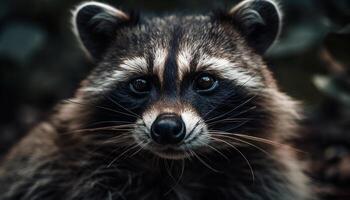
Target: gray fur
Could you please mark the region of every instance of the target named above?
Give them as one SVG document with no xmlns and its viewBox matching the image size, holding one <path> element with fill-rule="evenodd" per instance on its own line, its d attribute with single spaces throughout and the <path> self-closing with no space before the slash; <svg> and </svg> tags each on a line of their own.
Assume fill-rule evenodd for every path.
<svg viewBox="0 0 350 200">
<path fill-rule="evenodd" d="M 309 189 L 309 180 L 303 173 L 294 151 L 287 147 L 287 140 L 297 135 L 298 105 L 279 90 L 260 53 L 271 44 L 272 38 L 267 38 L 268 43 L 257 47 L 239 26 L 236 13 L 203 15 L 171 15 L 160 17 L 144 17 L 138 20 L 119 10 L 99 5 L 91 7 L 77 19 L 83 6 L 75 13 L 76 31 L 86 49 L 98 64 L 72 99 L 57 106 L 52 116 L 33 130 L 18 144 L 12 150 L 2 162 L 0 169 L 0 199 L 5 200 L 148 200 L 207 200 L 211 199 L 232 200 L 310 200 L 314 197 Z M 209 144 L 188 147 L 197 155 L 187 152 L 186 156 L 171 159 L 166 159 L 152 152 L 152 144 L 145 144 L 144 140 L 150 140 L 144 116 L 153 112 L 159 113 L 170 111 L 179 114 L 191 110 L 193 115 L 203 120 L 203 126 L 194 138 L 195 142 L 203 142 L 203 137 L 214 135 L 208 121 L 229 110 L 237 112 L 229 116 L 236 117 L 237 113 L 254 119 L 238 125 L 232 122 L 223 123 L 219 128 L 228 127 L 233 128 L 232 134 L 236 134 L 236 128 L 251 137 L 257 137 L 272 141 L 273 144 L 248 140 L 254 145 L 242 144 L 233 148 L 228 139 L 223 142 L 209 140 Z M 200 70 L 218 75 L 222 85 L 220 96 L 201 98 L 191 90 L 183 90 L 186 81 Z M 130 78 L 143 75 L 157 77 L 157 94 L 144 103 L 138 103 L 142 100 L 128 94 L 127 84 Z M 264 3 L 271 9 L 278 9 L 266 0 L 249 0 L 245 2 L 255 6 L 254 16 L 263 17 L 256 22 L 268 23 L 269 14 L 262 11 Z M 131 131 L 101 129 L 97 123 L 115 120 L 130 122 L 128 127 Z M 223 63 L 229 63 L 227 67 L 218 64 L 216 68 L 209 70 L 199 62 L 203 57 Z M 139 65 L 146 62 L 147 66 L 136 70 L 131 68 L 137 66 L 129 63 L 126 68 L 118 67 L 135 58 Z M 155 66 L 155 54 L 160 49 L 164 49 L 165 60 L 159 62 L 161 66 Z M 277 37 L 279 22 L 271 34 L 264 34 L 270 37 Z M 178 56 L 183 51 L 188 52 L 181 63 Z M 143 135 L 139 141 L 135 141 L 135 134 Z M 93 23 L 86 23 L 82 20 L 93 18 Z M 105 37 L 111 40 L 98 42 Z M 143 142 L 144 146 L 138 146 Z"/>
</svg>

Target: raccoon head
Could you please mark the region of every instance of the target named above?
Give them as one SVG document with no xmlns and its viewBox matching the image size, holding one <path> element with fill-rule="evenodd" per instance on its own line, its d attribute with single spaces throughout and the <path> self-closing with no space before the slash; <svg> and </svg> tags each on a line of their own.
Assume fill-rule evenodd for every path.
<svg viewBox="0 0 350 200">
<path fill-rule="evenodd" d="M 177 159 L 191 156 L 193 152 L 213 153 L 217 149 L 239 144 L 244 145 L 246 136 L 275 137 L 288 134 L 291 121 L 295 115 L 293 102 L 278 90 L 272 77 L 261 56 L 272 44 L 279 34 L 281 25 L 281 15 L 276 4 L 270 0 L 245 0 L 226 12 L 216 12 L 205 15 L 169 15 L 161 17 L 140 17 L 105 4 L 94 2 L 83 3 L 74 10 L 73 24 L 75 32 L 85 50 L 98 65 L 84 82 L 78 92 L 77 97 L 87 116 L 83 124 L 88 125 L 94 124 L 93 135 L 107 141 L 124 141 L 120 143 L 131 145 L 137 144 L 147 151 L 168 159 Z"/>
</svg>

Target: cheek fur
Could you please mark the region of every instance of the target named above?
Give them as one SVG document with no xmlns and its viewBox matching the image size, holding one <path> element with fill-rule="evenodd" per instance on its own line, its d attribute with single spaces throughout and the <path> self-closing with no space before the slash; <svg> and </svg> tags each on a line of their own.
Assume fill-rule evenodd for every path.
<svg viewBox="0 0 350 200">
<path fill-rule="evenodd" d="M 115 89 L 107 93 L 100 95 L 98 100 L 91 104 L 91 110 L 89 118 L 89 124 L 93 124 L 93 127 L 112 126 L 116 125 L 129 124 L 135 123 L 137 119 L 139 119 L 146 107 L 150 104 L 151 98 L 136 98 L 130 94 L 127 83 L 119 86 Z"/>
<path fill-rule="evenodd" d="M 257 94 L 252 94 L 245 88 L 236 86 L 228 81 L 222 81 L 219 89 L 214 94 L 207 96 L 193 95 L 192 105 L 196 108 L 207 125 L 209 130 L 212 131 L 216 130 L 230 133 L 251 134 L 260 134 L 264 132 L 271 123 L 271 115 L 264 105 L 264 97 Z"/>
</svg>

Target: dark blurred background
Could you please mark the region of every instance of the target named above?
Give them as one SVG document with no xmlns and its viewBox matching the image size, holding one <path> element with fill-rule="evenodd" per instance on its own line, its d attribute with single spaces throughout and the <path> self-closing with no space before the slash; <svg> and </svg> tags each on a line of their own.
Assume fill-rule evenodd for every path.
<svg viewBox="0 0 350 200">
<path fill-rule="evenodd" d="M 302 157 L 307 163 L 308 172 L 314 179 L 317 185 L 315 189 L 326 199 L 350 199 L 350 115 L 350 77 L 349 73 L 350 59 L 350 0 L 278 0 L 284 12 L 284 28 L 280 40 L 266 55 L 266 61 L 270 64 L 283 91 L 304 103 L 306 116 L 303 121 L 302 138 L 295 141 L 295 146 L 308 153 Z M 81 1 L 75 0 L 0 0 L 0 137 L 0 157 L 6 153 L 11 145 L 15 143 L 33 126 L 48 115 L 56 103 L 65 98 L 72 96 L 80 81 L 92 69 L 93 65 L 80 50 L 72 32 L 70 21 L 71 15 L 70 10 Z M 199 12 L 208 12 L 213 9 L 223 8 L 227 10 L 239 0 L 223 0 L 219 1 L 205 0 L 174 0 L 170 1 L 160 0 L 111 0 L 106 2 L 125 10 L 135 9 L 145 13 L 163 13 L 176 11 Z"/>
</svg>

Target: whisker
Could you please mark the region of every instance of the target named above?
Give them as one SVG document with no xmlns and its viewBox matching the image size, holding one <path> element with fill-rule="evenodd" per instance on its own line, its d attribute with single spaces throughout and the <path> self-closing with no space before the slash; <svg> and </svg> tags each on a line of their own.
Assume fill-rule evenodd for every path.
<svg viewBox="0 0 350 200">
<path fill-rule="evenodd" d="M 220 173 L 221 172 L 217 170 L 212 167 L 202 159 L 201 159 L 199 155 L 197 155 L 193 150 L 189 149 L 188 149 L 191 154 L 195 157 L 205 166 L 209 169 L 216 173 Z"/>
<path fill-rule="evenodd" d="M 191 130 L 187 135 L 185 138 L 185 140 L 190 137 L 197 127 L 202 123 L 203 123 L 205 122 L 201 119 L 199 119 Z"/>
<path fill-rule="evenodd" d="M 270 153 L 258 146 L 244 140 L 233 137 L 228 136 L 224 135 L 212 135 L 212 137 L 220 137 L 228 139 L 230 139 L 241 142 L 248 145 L 253 147 L 259 150 L 265 154 L 271 157 L 273 157 L 271 153 Z M 218 132 L 212 132 L 210 133 L 214 133 L 214 134 Z"/>
<path fill-rule="evenodd" d="M 211 145 L 209 144 L 203 143 L 205 142 L 197 141 L 200 143 L 205 146 L 209 147 L 210 148 L 219 154 L 227 160 L 229 160 L 227 156 L 223 153 Z M 210 139 L 210 136 L 209 137 Z"/>
<path fill-rule="evenodd" d="M 141 147 L 136 151 L 132 154 L 133 155 L 127 156 L 131 158 L 132 157 L 139 153 L 139 152 L 145 148 L 145 146 L 146 146 L 151 142 L 149 142 L 144 144 L 140 145 L 142 144 L 138 145 Z"/>
<path fill-rule="evenodd" d="M 236 91 L 230 91 L 230 93 L 226 96 L 228 97 L 223 98 L 222 101 L 221 101 L 216 105 L 222 105 L 222 102 L 226 101 L 226 100 L 234 95 L 243 88 L 245 84 L 246 84 L 254 78 L 252 77 L 250 78 L 245 82 L 243 84 L 239 85 L 238 86 Z M 219 106 L 214 106 L 213 108 L 206 113 L 204 114 L 203 118 L 204 118 L 217 108 Z M 256 95 L 258 94 L 254 95 L 254 96 L 258 96 Z M 256 74 L 255 72 L 254 74 Z"/>
<path fill-rule="evenodd" d="M 231 113 L 236 110 L 245 105 L 254 99 L 257 95 L 255 95 L 251 97 L 237 106 L 230 110 L 224 113 L 211 118 L 205 121 L 206 123 L 211 122 L 214 120 L 218 119 L 227 115 Z"/>
<path fill-rule="evenodd" d="M 250 121 L 251 120 L 245 120 L 247 121 L 243 121 L 235 126 L 225 130 L 225 132 L 227 132 L 232 131 L 241 127 Z"/>
<path fill-rule="evenodd" d="M 264 138 L 254 136 L 243 134 L 233 133 L 222 131 L 216 130 L 212 130 L 214 131 L 208 131 L 215 134 L 218 134 L 230 136 L 237 136 L 242 138 L 247 139 L 254 141 L 259 142 L 266 144 L 268 144 L 277 147 L 281 147 L 290 149 L 297 152 L 304 153 L 308 153 L 306 152 L 301 150 L 286 144 L 281 143 Z"/>
<path fill-rule="evenodd" d="M 109 111 L 114 113 L 121 114 L 127 116 L 132 117 L 134 118 L 135 116 L 128 113 L 126 113 L 119 111 L 109 108 L 101 106 L 99 106 L 91 104 L 89 105 L 90 104 L 85 104 L 80 102 L 76 102 L 71 100 L 64 100 L 67 102 L 73 103 L 83 106 L 92 106 L 96 108 L 103 109 L 101 110 Z"/>
<path fill-rule="evenodd" d="M 118 144 L 123 143 L 129 140 L 130 139 L 132 139 L 132 136 L 130 135 L 124 134 L 120 134 L 122 135 L 118 135 L 107 139 L 107 140 L 99 142 L 102 144 Z"/>
<path fill-rule="evenodd" d="M 186 157 L 187 158 L 192 162 L 193 161 L 191 155 L 193 154 L 191 154 L 186 150 L 189 148 L 186 148 L 184 152 L 184 153 Z"/>
<path fill-rule="evenodd" d="M 207 125 L 211 125 L 225 122 L 242 122 L 242 120 L 252 120 L 252 118 L 226 118 L 224 119 L 215 121 L 207 123 Z"/>
<path fill-rule="evenodd" d="M 106 99 L 107 98 L 108 99 L 113 103 L 126 111 L 138 118 L 141 118 L 141 116 L 132 111 L 131 110 L 124 107 L 117 102 L 113 100 L 113 99 L 108 96 L 104 95 Z"/>
<path fill-rule="evenodd" d="M 183 176 L 185 169 L 185 161 L 182 157 L 181 162 L 181 169 L 180 174 L 178 178 L 175 182 L 175 184 L 163 195 L 166 196 L 170 193 L 170 192 L 174 190 L 175 188 L 180 182 Z M 186 153 L 185 151 L 185 154 L 187 157 Z"/>
<path fill-rule="evenodd" d="M 110 120 L 112 121 L 100 121 L 88 124 L 87 126 L 92 126 L 102 124 L 106 124 L 115 123 L 117 125 L 134 124 L 134 122 L 126 121 L 116 121 Z"/>
<path fill-rule="evenodd" d="M 92 128 L 81 129 L 73 130 L 65 133 L 67 134 L 71 133 L 86 132 L 90 132 L 104 130 L 119 130 L 117 129 L 123 130 L 127 130 L 129 128 L 130 128 L 129 130 L 134 130 L 132 129 L 131 129 L 133 126 L 133 124 L 124 124 L 124 125 L 108 126 L 106 127 Z"/>
<path fill-rule="evenodd" d="M 286 144 L 280 143 L 274 141 L 259 137 L 257 137 L 249 135 L 239 134 L 236 133 L 234 134 L 233 135 L 245 138 L 245 139 L 249 139 L 253 141 L 261 142 L 267 144 L 274 145 L 272 146 L 287 148 L 297 152 L 303 153 L 307 153 L 306 152 L 291 146 Z"/>
<path fill-rule="evenodd" d="M 253 169 L 249 161 L 243 153 L 236 147 L 230 143 L 224 140 L 218 139 L 220 138 L 212 138 L 213 140 L 220 141 L 226 144 L 236 150 L 243 158 L 247 164 L 250 170 L 252 177 L 253 182 L 255 182 L 255 177 Z"/>
<path fill-rule="evenodd" d="M 165 167 L 167 173 L 174 182 L 176 182 L 176 180 L 172 174 L 171 170 L 166 159 L 164 159 L 162 160 Z"/>
<path fill-rule="evenodd" d="M 223 102 L 234 95 L 235 94 L 237 93 L 233 91 L 231 91 L 227 96 L 226 98 L 225 98 L 216 105 L 221 105 L 222 101 Z M 217 108 L 219 106 L 213 106 L 213 108 L 209 110 L 209 111 L 204 114 L 202 118 L 205 118 L 207 116 Z"/>
<path fill-rule="evenodd" d="M 106 168 L 110 168 L 113 164 L 115 162 L 124 155 L 134 149 L 138 147 L 140 145 L 137 143 L 135 144 L 130 146 L 130 148 L 129 148 L 122 153 L 111 161 L 107 166 Z"/>
</svg>

